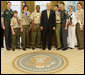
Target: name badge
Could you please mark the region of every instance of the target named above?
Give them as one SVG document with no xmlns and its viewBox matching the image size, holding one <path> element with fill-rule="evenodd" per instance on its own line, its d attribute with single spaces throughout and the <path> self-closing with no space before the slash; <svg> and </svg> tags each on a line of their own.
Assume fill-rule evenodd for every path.
<svg viewBox="0 0 85 75">
<path fill-rule="evenodd" d="M 33 16 L 36 18 L 37 18 L 37 15 Z"/>
<path fill-rule="evenodd" d="M 16 23 L 13 25 L 16 26 Z"/>
<path fill-rule="evenodd" d="M 5 13 L 8 14 L 8 12 Z"/>
</svg>

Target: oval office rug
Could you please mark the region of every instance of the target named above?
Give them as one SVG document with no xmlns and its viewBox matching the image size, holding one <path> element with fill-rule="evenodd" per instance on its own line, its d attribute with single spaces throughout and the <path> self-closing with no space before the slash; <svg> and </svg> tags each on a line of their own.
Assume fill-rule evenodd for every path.
<svg viewBox="0 0 85 75">
<path fill-rule="evenodd" d="M 61 70 L 65 69 L 68 64 L 68 60 L 67 60 L 65 56 L 64 58 L 64 56 L 57 53 L 46 51 L 45 52 L 41 51 L 33 51 L 35 52 L 26 53 L 21 55 L 17 57 L 13 60 L 13 66 L 18 70 L 23 72 L 27 74 L 52 74 L 50 73 L 60 72 Z"/>
</svg>

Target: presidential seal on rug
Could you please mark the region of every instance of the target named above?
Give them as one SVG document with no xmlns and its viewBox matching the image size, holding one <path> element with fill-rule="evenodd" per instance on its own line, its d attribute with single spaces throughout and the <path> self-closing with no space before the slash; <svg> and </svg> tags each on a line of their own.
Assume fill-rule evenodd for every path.
<svg viewBox="0 0 85 75">
<path fill-rule="evenodd" d="M 61 55 L 57 53 L 46 51 L 45 52 L 41 51 L 35 51 L 27 53 L 21 55 L 17 57 L 13 60 L 13 66 L 18 70 L 24 72 L 22 73 L 31 74 L 49 74 L 61 71 L 62 69 L 63 71 L 64 67 L 65 69 L 68 64 L 68 61 L 65 56 Z"/>
</svg>

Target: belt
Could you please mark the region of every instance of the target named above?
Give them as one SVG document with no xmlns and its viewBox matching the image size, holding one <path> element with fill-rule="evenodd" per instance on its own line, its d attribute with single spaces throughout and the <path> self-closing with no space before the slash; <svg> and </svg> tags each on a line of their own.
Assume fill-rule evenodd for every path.
<svg viewBox="0 0 85 75">
<path fill-rule="evenodd" d="M 60 24 L 63 25 L 67 25 L 65 24 Z"/>
<path fill-rule="evenodd" d="M 36 25 L 40 25 L 38 24 L 33 24 Z"/>
<path fill-rule="evenodd" d="M 61 20 L 57 20 L 55 21 L 59 21 Z"/>
</svg>

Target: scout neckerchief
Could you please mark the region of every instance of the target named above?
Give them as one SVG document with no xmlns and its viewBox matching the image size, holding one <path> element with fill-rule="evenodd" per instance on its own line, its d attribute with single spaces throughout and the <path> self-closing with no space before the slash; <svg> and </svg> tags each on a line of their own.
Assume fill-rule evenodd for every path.
<svg viewBox="0 0 85 75">
<path fill-rule="evenodd" d="M 28 14 L 28 11 L 24 11 L 22 12 L 23 16 L 23 17 L 27 24 L 29 21 L 30 21 L 29 17 L 30 19 L 30 14 Z"/>
<path fill-rule="evenodd" d="M 20 25 L 20 23 L 18 19 L 18 17 L 13 17 L 16 18 L 18 25 Z"/>
</svg>

